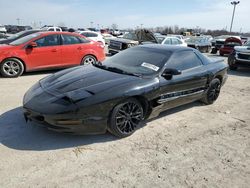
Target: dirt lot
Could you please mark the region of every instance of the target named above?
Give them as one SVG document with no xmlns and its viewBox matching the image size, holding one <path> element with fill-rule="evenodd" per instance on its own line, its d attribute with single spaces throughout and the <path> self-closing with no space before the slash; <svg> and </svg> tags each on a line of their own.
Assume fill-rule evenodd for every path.
<svg viewBox="0 0 250 188">
<path fill-rule="evenodd" d="M 236 72 L 229 72 L 229 77 L 217 102 L 209 107 L 198 102 L 177 108 L 166 112 L 156 119 L 149 121 L 133 135 L 127 138 L 119 140 L 109 134 L 93 136 L 74 136 L 54 133 L 31 123 L 26 124 L 22 115 L 22 98 L 26 90 L 38 80 L 51 72 L 46 72 L 27 74 L 17 79 L 6 79 L 0 78 L 0 160 L 0 187 L 124 187 L 231 187 L 249 187 L 250 183 L 250 69 L 241 69 Z"/>
</svg>

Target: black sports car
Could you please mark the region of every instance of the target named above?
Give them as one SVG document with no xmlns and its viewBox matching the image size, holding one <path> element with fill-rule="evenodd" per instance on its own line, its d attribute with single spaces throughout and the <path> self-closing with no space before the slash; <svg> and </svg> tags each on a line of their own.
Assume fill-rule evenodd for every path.
<svg viewBox="0 0 250 188">
<path fill-rule="evenodd" d="M 143 119 L 157 116 L 161 111 L 194 101 L 201 100 L 207 104 L 211 104 L 218 98 L 221 87 L 226 82 L 228 66 L 221 60 L 213 59 L 209 59 L 198 51 L 192 48 L 152 44 L 139 46 L 125 50 L 110 58 L 101 63 L 85 66 L 81 66 L 61 71 L 51 75 L 41 80 L 28 90 L 24 97 L 23 101 L 24 115 L 27 120 L 33 120 L 37 122 L 42 123 L 50 129 L 62 132 L 71 133 L 84 134 L 105 133 L 107 129 L 113 134 L 119 137 L 124 137 L 132 134 Z"/>
</svg>

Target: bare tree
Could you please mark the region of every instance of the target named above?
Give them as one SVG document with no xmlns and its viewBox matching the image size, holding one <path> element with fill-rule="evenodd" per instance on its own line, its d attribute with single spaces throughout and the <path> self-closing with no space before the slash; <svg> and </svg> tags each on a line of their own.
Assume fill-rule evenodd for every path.
<svg viewBox="0 0 250 188">
<path fill-rule="evenodd" d="M 111 27 L 114 31 L 115 30 L 118 28 L 118 25 L 114 23 L 111 25 Z"/>
<path fill-rule="evenodd" d="M 64 22 L 60 22 L 56 25 L 60 27 L 65 27 L 65 23 Z"/>
</svg>

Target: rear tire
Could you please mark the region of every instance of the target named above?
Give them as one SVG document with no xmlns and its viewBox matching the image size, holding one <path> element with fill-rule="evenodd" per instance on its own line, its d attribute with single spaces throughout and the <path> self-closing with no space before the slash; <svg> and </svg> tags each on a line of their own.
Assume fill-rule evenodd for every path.
<svg viewBox="0 0 250 188">
<path fill-rule="evenodd" d="M 144 115 L 143 107 L 139 101 L 133 98 L 130 98 L 116 105 L 112 111 L 109 119 L 108 128 L 109 132 L 114 135 L 120 138 L 123 138 L 132 135 L 137 129 L 143 119 Z"/>
<path fill-rule="evenodd" d="M 24 71 L 24 66 L 23 64 L 19 59 L 15 58 L 9 58 L 5 60 L 0 64 L 0 72 L 3 77 L 12 78 L 20 76 Z"/>
<path fill-rule="evenodd" d="M 235 59 L 234 55 L 232 54 L 230 54 L 228 58 L 228 63 L 230 71 L 231 70 L 237 70 L 238 67 L 234 65 Z"/>
<path fill-rule="evenodd" d="M 209 87 L 203 99 L 201 99 L 202 102 L 208 105 L 213 104 L 217 99 L 220 93 L 221 85 L 221 81 L 217 78 L 214 79 L 210 82 Z"/>
<path fill-rule="evenodd" d="M 212 48 L 211 53 L 212 54 L 217 54 L 217 49 L 216 48 Z"/>
<path fill-rule="evenodd" d="M 92 55 L 86 55 L 86 56 L 82 58 L 80 65 L 87 65 L 92 64 L 97 62 L 97 59 Z"/>
</svg>

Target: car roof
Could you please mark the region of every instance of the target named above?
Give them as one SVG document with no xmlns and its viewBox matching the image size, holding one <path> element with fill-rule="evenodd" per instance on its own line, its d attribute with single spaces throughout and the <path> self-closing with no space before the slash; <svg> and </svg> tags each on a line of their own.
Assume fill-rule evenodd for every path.
<svg viewBox="0 0 250 188">
<path fill-rule="evenodd" d="M 77 33 L 69 32 L 54 31 L 42 31 L 38 33 L 42 35 L 57 34 L 65 34 L 79 36 L 82 36 Z"/>
<path fill-rule="evenodd" d="M 80 34 L 85 33 L 90 33 L 97 34 L 97 35 L 101 34 L 101 33 L 93 31 L 87 30 L 85 31 L 81 31 L 79 32 Z"/>
<path fill-rule="evenodd" d="M 173 53 L 177 51 L 189 50 L 193 50 L 192 48 L 181 46 L 170 45 L 154 44 L 145 44 L 147 45 L 142 45 L 135 47 L 137 48 L 141 48 L 156 49 L 162 51 L 171 52 Z"/>
</svg>

